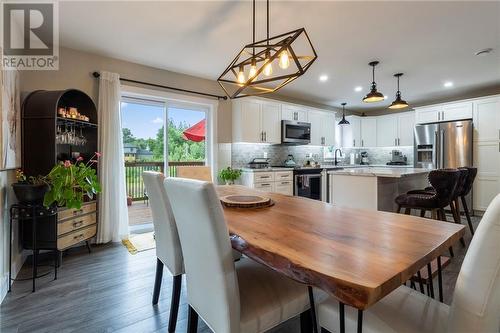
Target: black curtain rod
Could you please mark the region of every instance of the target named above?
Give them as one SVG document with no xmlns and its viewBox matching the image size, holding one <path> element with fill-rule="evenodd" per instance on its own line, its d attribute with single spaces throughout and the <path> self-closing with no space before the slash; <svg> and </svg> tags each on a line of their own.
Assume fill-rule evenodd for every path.
<svg viewBox="0 0 500 333">
<path fill-rule="evenodd" d="M 161 88 L 187 93 L 200 95 L 215 98 L 219 100 L 221 99 L 223 100 L 227 100 L 227 96 L 223 96 L 212 94 L 200 92 L 184 89 L 178 88 L 162 85 L 135 80 L 120 77 L 120 81 L 123 81 L 133 83 Z M 97 72 L 93 72 L 92 74 L 95 78 L 99 78 L 101 73 Z"/>
</svg>

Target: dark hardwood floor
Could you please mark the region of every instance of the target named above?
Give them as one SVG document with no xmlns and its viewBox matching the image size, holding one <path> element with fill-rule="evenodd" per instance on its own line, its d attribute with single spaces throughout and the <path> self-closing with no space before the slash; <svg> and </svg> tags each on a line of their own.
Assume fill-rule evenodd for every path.
<svg viewBox="0 0 500 333">
<path fill-rule="evenodd" d="M 0 333 L 19 332 L 167 332 L 172 277 L 165 270 L 159 304 L 152 307 L 151 302 L 156 263 L 154 250 L 146 251 L 131 256 L 121 244 L 93 246 L 93 253 L 89 255 L 84 247 L 73 249 L 63 259 L 63 264 L 59 271 L 58 280 L 54 281 L 52 273 L 37 280 L 37 291 L 31 294 L 31 281 L 16 281 L 0 307 Z M 455 283 L 466 249 L 458 244 L 454 246 L 455 257 L 443 273 L 445 303 L 450 304 Z M 186 291 L 183 287 L 177 328 L 177 332 L 185 332 L 187 322 Z M 275 333 L 296 333 L 300 332 L 298 319 L 294 319 L 271 331 Z M 26 262 L 19 277 L 27 276 L 31 273 L 30 264 Z M 199 333 L 211 331 L 200 321 Z M 470 235 L 467 230 L 466 243 L 470 243 Z M 480 218 L 475 218 L 474 223 L 476 228 Z M 48 271 L 50 267 L 41 267 L 41 271 Z"/>
</svg>

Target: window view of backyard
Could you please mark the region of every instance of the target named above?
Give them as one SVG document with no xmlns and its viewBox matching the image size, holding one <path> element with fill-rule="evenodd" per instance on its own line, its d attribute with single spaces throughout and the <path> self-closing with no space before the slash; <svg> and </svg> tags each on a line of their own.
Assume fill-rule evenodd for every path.
<svg viewBox="0 0 500 333">
<path fill-rule="evenodd" d="M 147 102 L 124 99 L 121 104 L 121 110 L 125 169 L 126 177 L 127 199 L 129 207 L 129 225 L 136 225 L 152 223 L 147 194 L 142 178 L 142 171 L 157 171 L 162 172 L 169 176 L 176 176 L 176 166 L 191 165 L 204 165 L 206 158 L 205 130 L 206 124 L 206 115 L 204 111 L 182 106 L 170 107 L 166 108 L 165 104 L 156 102 Z"/>
</svg>

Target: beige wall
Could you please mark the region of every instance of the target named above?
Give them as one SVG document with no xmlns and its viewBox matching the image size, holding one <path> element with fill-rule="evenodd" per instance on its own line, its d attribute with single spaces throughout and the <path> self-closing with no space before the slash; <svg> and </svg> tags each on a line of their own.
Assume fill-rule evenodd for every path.
<svg viewBox="0 0 500 333">
<path fill-rule="evenodd" d="M 222 95 L 221 89 L 216 81 L 209 80 L 150 67 L 111 58 L 69 49 L 61 48 L 60 53 L 60 65 L 58 71 L 21 71 L 21 90 L 24 94 L 36 90 L 57 90 L 75 88 L 83 91 L 90 95 L 97 104 L 98 97 L 98 81 L 92 76 L 92 72 L 102 70 L 119 73 L 122 77 L 181 88 L 215 94 Z M 218 142 L 231 142 L 231 111 L 230 102 L 221 100 L 219 104 L 218 125 Z"/>
</svg>

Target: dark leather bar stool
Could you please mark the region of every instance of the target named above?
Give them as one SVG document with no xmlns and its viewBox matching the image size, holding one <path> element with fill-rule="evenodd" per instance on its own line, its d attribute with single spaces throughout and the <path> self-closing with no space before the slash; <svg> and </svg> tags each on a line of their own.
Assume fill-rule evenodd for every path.
<svg viewBox="0 0 500 333">
<path fill-rule="evenodd" d="M 405 214 L 410 214 L 412 209 L 420 210 L 421 216 L 427 211 L 430 211 L 433 219 L 438 219 L 446 221 L 446 217 L 444 212 L 444 208 L 450 205 L 457 194 L 456 190 L 462 173 L 456 169 L 442 169 L 438 170 L 432 170 L 429 174 L 428 179 L 434 191 L 411 191 L 405 194 L 399 195 L 395 200 L 398 207 L 396 213 L 400 213 L 403 208 L 405 209 Z"/>
</svg>

